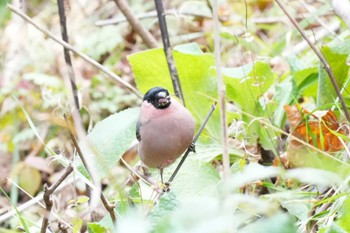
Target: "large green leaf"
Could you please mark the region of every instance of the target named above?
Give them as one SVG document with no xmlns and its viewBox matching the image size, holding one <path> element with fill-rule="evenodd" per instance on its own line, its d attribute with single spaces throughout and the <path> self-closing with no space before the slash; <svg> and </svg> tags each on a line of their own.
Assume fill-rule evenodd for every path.
<svg viewBox="0 0 350 233">
<path fill-rule="evenodd" d="M 217 97 L 217 90 L 215 74 L 212 68 L 214 65 L 214 58 L 212 54 L 202 53 L 196 44 L 189 44 L 176 47 L 177 50 L 173 51 L 173 54 L 178 72 L 185 100 L 186 106 L 191 112 L 195 118 L 198 126 L 202 123 L 208 112 L 212 104 Z M 155 49 L 145 51 L 128 56 L 134 74 L 137 87 L 143 93 L 156 86 L 161 86 L 168 89 L 172 93 L 174 93 L 170 76 L 163 49 Z M 220 137 L 220 127 L 218 126 L 219 118 L 218 111 L 215 111 L 208 123 L 206 129 L 211 137 Z"/>
<path fill-rule="evenodd" d="M 196 158 L 196 154 L 190 154 L 186 161 L 183 165 L 172 183 L 170 188 L 172 192 L 174 192 L 179 200 L 187 199 L 193 197 L 193 195 L 198 197 L 203 196 L 218 196 L 218 184 L 220 181 L 220 177 L 217 170 L 210 163 L 204 162 Z M 166 169 L 167 174 L 166 177 L 174 170 L 176 165 L 174 165 Z"/>
<path fill-rule="evenodd" d="M 132 108 L 116 113 L 106 118 L 100 122 L 96 124 L 92 131 L 88 134 L 88 139 L 90 143 L 96 151 L 95 155 L 85 155 L 90 161 L 94 162 L 90 163 L 96 166 L 97 175 L 101 178 L 105 177 L 113 166 L 117 163 L 123 153 L 128 149 L 135 137 L 136 123 L 138 118 L 139 112 L 139 108 Z"/>
</svg>

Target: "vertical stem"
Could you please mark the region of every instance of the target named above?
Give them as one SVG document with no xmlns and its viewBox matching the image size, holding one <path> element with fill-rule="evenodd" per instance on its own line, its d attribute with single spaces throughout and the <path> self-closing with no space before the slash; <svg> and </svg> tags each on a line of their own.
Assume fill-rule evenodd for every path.
<svg viewBox="0 0 350 233">
<path fill-rule="evenodd" d="M 217 0 L 213 0 L 213 4 L 214 36 L 214 47 L 215 61 L 217 80 L 217 85 L 219 101 L 221 121 L 221 128 L 222 146 L 223 152 L 222 150 L 223 166 L 223 175 L 225 180 L 228 180 L 230 175 L 230 164 L 228 150 L 228 134 L 227 130 L 226 107 L 226 102 L 225 98 L 226 94 L 222 73 L 221 66 L 221 57 L 220 34 L 220 24 L 218 16 L 218 4 Z"/>
<path fill-rule="evenodd" d="M 74 100 L 75 108 L 79 110 L 79 103 L 77 87 L 72 63 L 69 51 L 68 49 L 64 47 L 64 55 L 65 61 L 67 65 L 69 78 L 71 86 L 73 96 Z M 62 38 L 65 42 L 69 43 L 66 22 L 66 17 L 64 5 L 64 0 L 57 0 L 59 16 L 60 21 Z"/>
<path fill-rule="evenodd" d="M 163 5 L 162 0 L 155 0 L 155 4 L 159 23 L 159 28 L 160 26 L 162 40 L 167 62 L 171 77 L 174 90 L 175 94 L 182 102 L 185 107 L 185 101 L 183 95 L 179 78 L 174 59 L 172 53 L 167 27 Z"/>
</svg>

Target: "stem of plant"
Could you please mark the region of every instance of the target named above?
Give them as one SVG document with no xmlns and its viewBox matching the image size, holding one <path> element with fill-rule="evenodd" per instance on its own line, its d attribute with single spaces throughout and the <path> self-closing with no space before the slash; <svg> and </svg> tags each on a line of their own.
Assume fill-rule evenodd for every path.
<svg viewBox="0 0 350 233">
<path fill-rule="evenodd" d="M 75 136 L 73 132 L 72 127 L 65 113 L 64 116 L 67 126 L 69 130 L 69 133 L 74 145 L 81 160 L 83 164 L 87 170 L 90 175 L 91 173 L 91 171 L 90 171 L 84 156 L 82 152 Z M 102 202 L 104 206 L 109 213 L 112 220 L 114 223 L 116 220 L 116 216 L 114 212 L 115 205 L 110 204 L 108 200 L 101 191 L 100 196 Z"/>
<path fill-rule="evenodd" d="M 148 48 L 156 48 L 157 46 L 157 42 L 153 36 L 149 31 L 144 28 L 137 17 L 135 17 L 130 8 L 125 0 L 114 0 L 114 1 L 129 23 L 132 28 L 142 39 Z"/>
<path fill-rule="evenodd" d="M 159 26 L 160 27 L 162 40 L 168 66 L 171 77 L 172 82 L 175 94 L 182 102 L 185 107 L 185 101 L 183 95 L 181 86 L 175 62 L 172 53 L 167 27 L 164 9 L 163 5 L 162 0 L 155 0 L 155 4 L 158 18 Z"/>
<path fill-rule="evenodd" d="M 225 86 L 221 69 L 221 53 L 220 38 L 221 40 L 220 33 L 220 25 L 218 13 L 218 0 L 213 0 L 213 10 L 214 32 L 214 47 L 215 63 L 217 80 L 218 100 L 220 108 L 221 128 L 222 153 L 223 167 L 223 174 L 224 180 L 228 180 L 230 176 L 230 163 L 228 151 L 228 134 L 227 130 L 226 107 L 226 95 Z"/>
<path fill-rule="evenodd" d="M 74 71 L 69 51 L 67 48 L 63 47 L 64 51 L 64 58 L 67 66 L 69 78 L 73 96 L 74 102 L 76 109 L 80 109 L 79 104 L 78 94 Z M 66 18 L 64 2 L 66 1 L 62 0 L 57 0 L 58 9 L 61 28 L 62 39 L 67 43 L 69 43 L 68 35 L 67 31 Z"/>
<path fill-rule="evenodd" d="M 68 176 L 73 171 L 73 167 L 69 164 L 66 169 L 65 171 L 59 179 L 53 184 L 49 187 L 48 187 L 46 183 L 44 186 L 44 192 L 43 199 L 46 207 L 44 217 L 42 222 L 41 233 L 45 233 L 48 226 L 48 223 L 51 212 L 52 207 L 53 203 L 51 197 L 51 196 L 53 193 L 58 187 Z"/>
</svg>

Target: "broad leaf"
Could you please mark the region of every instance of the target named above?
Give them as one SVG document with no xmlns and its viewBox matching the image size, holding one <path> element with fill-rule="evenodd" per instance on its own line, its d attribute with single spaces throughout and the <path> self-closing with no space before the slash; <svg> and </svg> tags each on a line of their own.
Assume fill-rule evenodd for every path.
<svg viewBox="0 0 350 233">
<path fill-rule="evenodd" d="M 348 76 L 349 68 L 347 64 L 347 59 L 350 52 L 350 47 L 348 46 L 349 42 L 340 43 L 333 45 L 329 46 L 325 46 L 322 48 L 322 52 L 328 62 L 340 89 L 343 86 L 344 82 Z M 319 86 L 317 96 L 317 105 L 321 106 L 325 104 L 333 103 L 337 97 L 335 90 L 332 84 L 328 75 L 324 69 L 322 65 L 320 65 L 319 76 Z"/>
<path fill-rule="evenodd" d="M 88 135 L 88 139 L 90 143 L 96 151 L 95 155 L 86 155 L 89 160 L 94 162 L 90 164 L 94 164 L 98 173 L 97 175 L 101 178 L 105 177 L 113 166 L 117 163 L 123 153 L 128 149 L 132 142 L 136 139 L 135 135 L 136 125 L 139 113 L 139 108 L 132 108 L 116 113 L 110 116 L 98 123 Z"/>
<path fill-rule="evenodd" d="M 202 123 L 210 109 L 212 104 L 216 98 L 217 94 L 216 80 L 212 68 L 214 64 L 213 54 L 201 53 L 196 43 L 188 45 L 176 46 L 177 50 L 173 51 L 173 54 L 178 72 L 185 100 L 186 107 L 190 110 L 196 120 L 197 126 Z M 145 51 L 128 56 L 128 59 L 132 67 L 138 89 L 143 93 L 156 86 L 161 86 L 168 89 L 172 93 L 174 93 L 170 76 L 163 49 L 154 49 Z M 220 127 L 218 127 L 219 117 L 218 111 L 215 111 L 208 123 L 206 129 L 211 137 L 220 138 Z"/>
</svg>

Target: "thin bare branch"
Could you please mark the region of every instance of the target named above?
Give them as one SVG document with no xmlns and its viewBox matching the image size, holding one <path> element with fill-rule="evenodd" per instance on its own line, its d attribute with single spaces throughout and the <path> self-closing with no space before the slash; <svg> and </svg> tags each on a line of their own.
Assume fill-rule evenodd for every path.
<svg viewBox="0 0 350 233">
<path fill-rule="evenodd" d="M 41 26 L 34 21 L 28 16 L 19 10 L 14 7 L 10 4 L 6 6 L 14 13 L 18 15 L 26 21 L 32 25 L 44 34 L 50 38 L 74 53 L 104 73 L 109 77 L 115 80 L 127 88 L 133 93 L 139 97 L 142 98 L 142 96 L 137 89 L 117 75 L 115 74 L 104 66 L 100 64 L 96 61 L 81 52 L 76 49 L 71 45 L 65 42 L 46 29 Z"/>
<path fill-rule="evenodd" d="M 66 115 L 64 115 L 65 120 L 67 125 L 68 130 L 69 128 L 69 133 L 73 143 L 82 162 L 90 175 L 91 174 L 93 173 L 90 170 L 84 155 L 83 154 L 81 149 L 74 134 L 72 127 Z M 108 199 L 104 196 L 103 192 L 101 190 L 100 197 L 102 202 L 104 206 L 109 213 L 113 222 L 117 221 L 116 220 L 116 216 L 114 211 L 115 205 L 109 203 Z"/>
<path fill-rule="evenodd" d="M 131 167 L 123 158 L 122 156 L 120 159 L 120 160 L 123 164 L 131 173 L 132 174 L 133 174 L 147 184 L 151 186 L 151 185 L 155 185 L 155 182 L 152 181 L 148 179 L 138 172 Z"/>
<path fill-rule="evenodd" d="M 168 33 L 165 15 L 162 0 L 155 0 L 155 4 L 157 12 L 158 19 L 159 25 L 161 32 L 162 40 L 168 66 L 171 77 L 174 90 L 175 94 L 182 102 L 185 107 L 185 102 L 184 97 L 182 91 L 181 85 L 173 56 Z"/>
<path fill-rule="evenodd" d="M 202 124 L 197 133 L 193 139 L 192 144 L 194 144 L 190 146 L 185 153 L 180 162 L 174 171 L 166 184 L 167 184 L 167 187 L 165 189 L 166 191 L 170 184 L 174 179 L 178 172 L 188 156 L 188 155 L 192 150 L 193 152 L 193 148 L 191 148 L 196 142 L 198 139 L 204 128 L 206 124 L 207 123 L 216 107 L 216 103 L 217 105 L 216 101 L 214 104 L 212 104 L 211 108 L 208 114 Z"/>
<path fill-rule="evenodd" d="M 66 168 L 65 171 L 59 179 L 53 184 L 49 187 L 48 187 L 46 183 L 44 186 L 44 193 L 43 198 L 45 205 L 45 211 L 42 223 L 41 232 L 41 233 L 45 233 L 47 229 L 48 225 L 49 218 L 51 214 L 51 211 L 53 203 L 51 197 L 51 196 L 53 193 L 64 180 L 72 173 L 73 169 L 73 168 L 70 163 Z"/>
<path fill-rule="evenodd" d="M 80 109 L 79 105 L 79 101 L 77 88 L 74 71 L 71 59 L 71 57 L 67 48 L 63 47 L 64 51 L 64 58 L 67 66 L 69 79 L 73 96 L 74 102 L 76 109 Z M 66 43 L 69 43 L 67 28 L 66 21 L 66 16 L 65 11 L 64 0 L 57 0 L 58 10 L 59 14 L 62 38 Z"/>
<path fill-rule="evenodd" d="M 310 47 L 318 57 L 322 63 L 331 81 L 337 95 L 342 106 L 345 115 L 347 120 L 350 121 L 350 115 L 342 95 L 341 94 L 340 90 L 334 75 L 330 66 L 326 59 L 320 51 L 314 45 L 308 38 L 301 27 L 300 26 L 287 10 L 280 0 L 276 0 L 276 2 L 289 19 L 291 22 L 299 32 L 304 39 L 309 45 Z"/>
<path fill-rule="evenodd" d="M 142 26 L 139 20 L 135 17 L 130 8 L 125 0 L 114 0 L 114 1 L 129 23 L 132 28 L 142 39 L 149 49 L 150 48 L 157 48 L 157 42 L 151 33 Z"/>
</svg>

